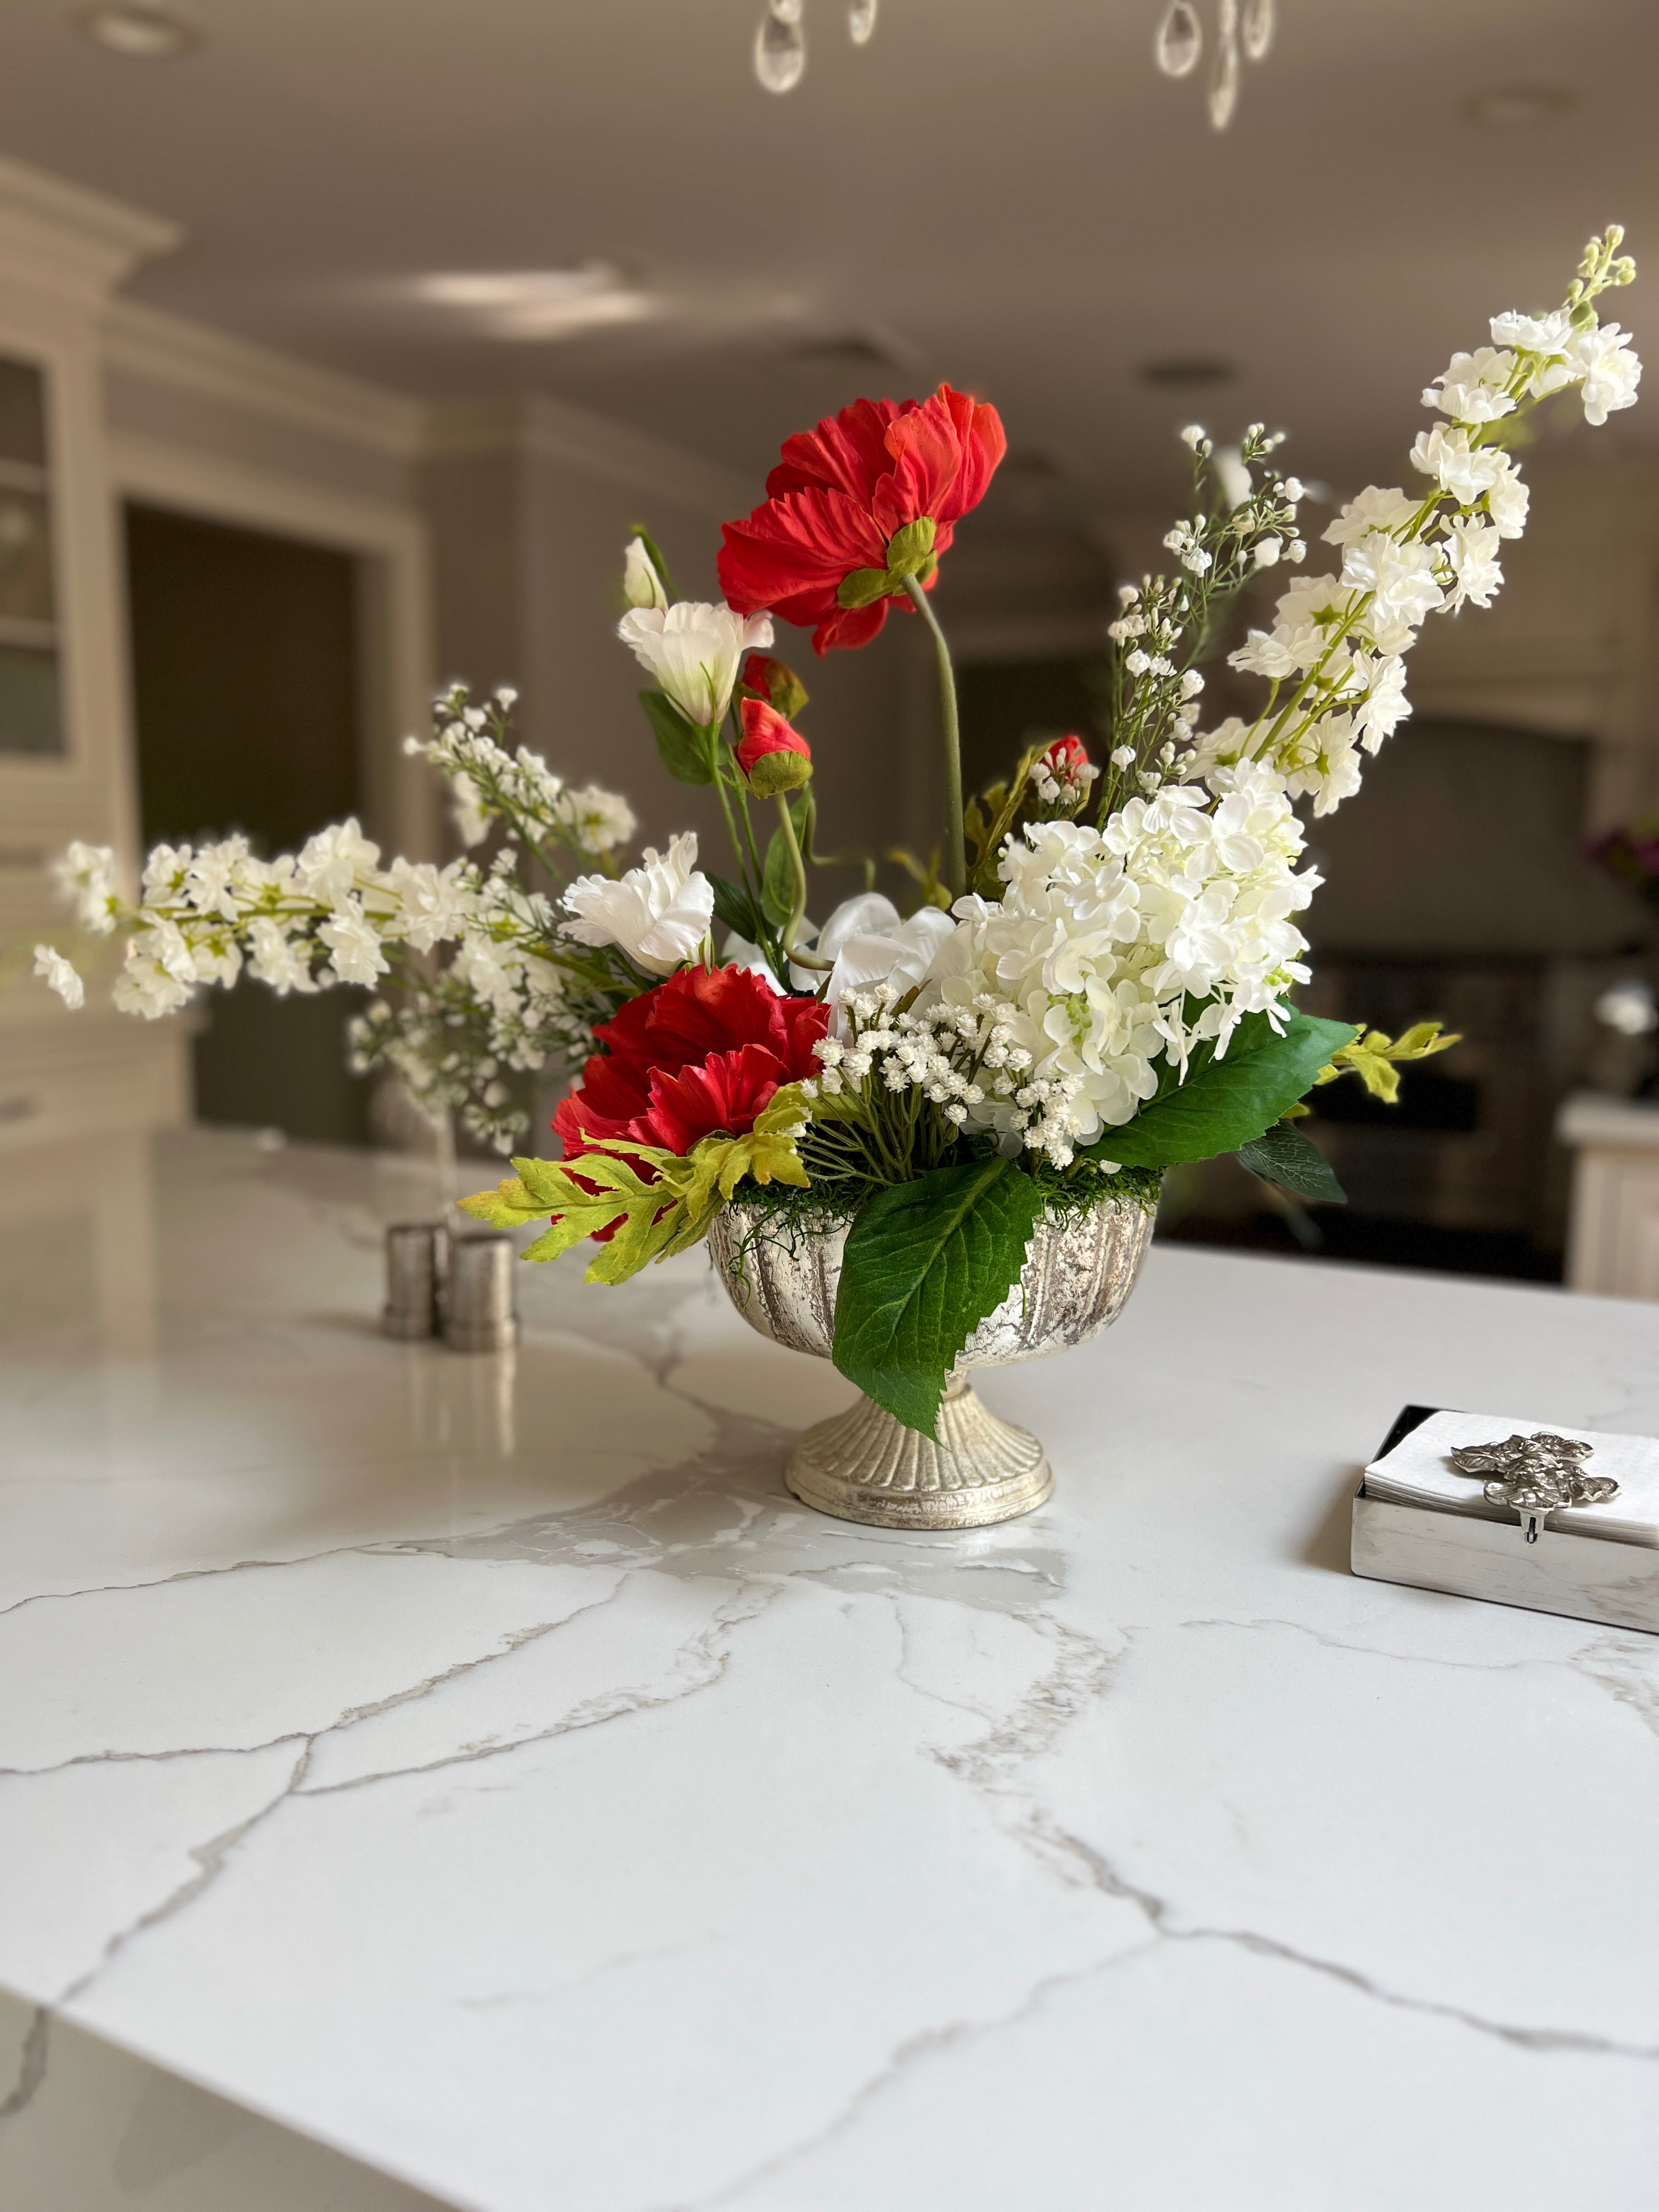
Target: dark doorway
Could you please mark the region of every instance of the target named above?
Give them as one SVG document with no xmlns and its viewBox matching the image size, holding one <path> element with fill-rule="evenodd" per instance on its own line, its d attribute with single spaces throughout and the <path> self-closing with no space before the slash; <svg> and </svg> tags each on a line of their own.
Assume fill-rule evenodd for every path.
<svg viewBox="0 0 1659 2212">
<path fill-rule="evenodd" d="M 135 504 L 126 509 L 126 541 L 141 809 L 145 843 L 193 842 L 240 830 L 262 857 L 293 849 L 319 827 L 362 810 L 356 565 L 349 554 Z M 245 980 L 231 989 L 204 992 L 197 1009 L 205 1025 L 194 1047 L 196 1109 L 201 1121 L 276 1127 L 295 1138 L 352 1145 L 368 1141 L 368 1087 L 347 1072 L 342 1029 L 365 994 L 340 988 L 315 997 L 276 998 L 263 985 Z"/>
</svg>

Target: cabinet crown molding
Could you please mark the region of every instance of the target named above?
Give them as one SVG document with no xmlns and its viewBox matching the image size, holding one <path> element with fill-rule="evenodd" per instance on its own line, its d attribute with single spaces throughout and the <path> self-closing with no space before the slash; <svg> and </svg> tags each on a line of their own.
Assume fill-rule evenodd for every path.
<svg viewBox="0 0 1659 2212">
<path fill-rule="evenodd" d="M 85 304 L 95 304 L 144 259 L 175 249 L 185 234 L 178 224 L 14 160 L 0 157 L 0 276 Z"/>
</svg>

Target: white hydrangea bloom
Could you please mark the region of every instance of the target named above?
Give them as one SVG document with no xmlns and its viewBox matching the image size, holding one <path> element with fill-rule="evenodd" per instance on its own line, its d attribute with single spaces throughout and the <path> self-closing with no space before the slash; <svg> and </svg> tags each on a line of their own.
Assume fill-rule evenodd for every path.
<svg viewBox="0 0 1659 2212">
<path fill-rule="evenodd" d="M 1080 1144 L 1127 1120 L 1157 1089 L 1156 1063 L 1166 1054 L 1181 1066 L 1194 1042 L 1210 1036 L 1222 1048 L 1245 1012 L 1273 1012 L 1291 983 L 1306 979 L 1305 940 L 1291 918 L 1306 906 L 1319 879 L 1312 872 L 1295 872 L 1304 842 L 1281 778 L 1256 765 L 1213 772 L 1214 799 L 1197 787 L 1172 787 L 1130 802 L 1099 830 L 1067 821 L 1030 825 L 1006 848 L 1000 866 L 1006 889 L 996 905 L 970 896 L 956 905 L 960 925 L 935 957 L 924 998 L 966 1012 L 987 995 L 1012 1006 L 1011 1038 L 1036 1078 L 1070 1085 L 1070 1130 Z M 976 1123 L 1001 1127 L 1010 1118 L 1006 1101 L 970 1108 Z M 1189 999 L 1206 1002 L 1191 1024 L 1185 1010 Z"/>
</svg>

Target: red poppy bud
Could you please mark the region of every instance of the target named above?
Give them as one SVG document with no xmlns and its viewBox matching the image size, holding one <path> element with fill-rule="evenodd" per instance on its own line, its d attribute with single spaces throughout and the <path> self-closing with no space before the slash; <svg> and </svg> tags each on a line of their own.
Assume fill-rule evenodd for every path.
<svg viewBox="0 0 1659 2212">
<path fill-rule="evenodd" d="M 781 715 L 764 701 L 750 698 L 741 702 L 743 733 L 735 755 L 750 787 L 758 796 L 768 797 L 799 788 L 811 778 L 812 768 L 809 745 Z"/>
<path fill-rule="evenodd" d="M 744 688 L 764 699 L 786 720 L 792 720 L 807 705 L 809 694 L 793 670 L 781 659 L 757 653 L 750 653 L 744 664 L 741 680 Z"/>
</svg>

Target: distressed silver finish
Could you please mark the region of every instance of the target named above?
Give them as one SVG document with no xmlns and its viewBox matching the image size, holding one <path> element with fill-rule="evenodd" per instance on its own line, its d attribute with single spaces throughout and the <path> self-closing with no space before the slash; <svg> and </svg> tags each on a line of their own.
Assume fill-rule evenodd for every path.
<svg viewBox="0 0 1659 2212">
<path fill-rule="evenodd" d="M 380 1322 L 383 1333 L 396 1339 L 428 1339 L 439 1333 L 446 1229 L 435 1221 L 393 1224 L 386 1231 L 386 1247 L 387 1295 Z"/>
<path fill-rule="evenodd" d="M 1518 1432 L 1500 1442 L 1455 1448 L 1449 1454 L 1452 1465 L 1463 1474 L 1491 1474 L 1495 1478 L 1484 1484 L 1486 1499 L 1510 1507 L 1519 1513 L 1528 1544 L 1534 1543 L 1552 1511 L 1561 1506 L 1580 1507 L 1608 1502 L 1619 1494 L 1619 1485 L 1613 1478 L 1585 1475 L 1581 1464 L 1594 1455 L 1589 1443 L 1542 1431 L 1528 1436 Z"/>
<path fill-rule="evenodd" d="M 444 1304 L 443 1325 L 445 1340 L 452 1350 L 465 1352 L 495 1352 L 512 1349 L 518 1336 L 514 1296 L 514 1248 L 511 1237 L 503 1232 L 464 1234 L 451 1240 Z"/>
<path fill-rule="evenodd" d="M 787 1464 L 786 1480 L 801 1501 L 836 1517 L 885 1527 L 945 1530 L 984 1525 L 1030 1511 L 1049 1495 L 1053 1476 L 1038 1439 L 989 1413 L 969 1386 L 966 1370 L 1040 1357 L 1090 1341 L 1115 1321 L 1133 1287 L 1152 1233 L 1152 1217 L 1133 1202 L 1111 1199 L 1085 1214 L 1038 1224 L 1020 1282 L 971 1335 L 948 1383 L 933 1441 L 907 1427 L 869 1399 L 805 1431 Z M 792 1349 L 829 1358 L 847 1228 L 791 1241 L 791 1232 L 739 1204 L 719 1215 L 708 1237 L 716 1268 L 736 1308 L 758 1333 Z"/>
</svg>

